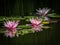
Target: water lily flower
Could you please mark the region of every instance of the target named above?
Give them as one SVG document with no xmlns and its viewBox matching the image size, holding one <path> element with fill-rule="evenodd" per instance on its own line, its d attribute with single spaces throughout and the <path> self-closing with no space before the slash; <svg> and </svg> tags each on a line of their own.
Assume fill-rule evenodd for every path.
<svg viewBox="0 0 60 45">
<path fill-rule="evenodd" d="M 36 9 L 38 15 L 45 16 L 46 16 L 46 15 L 50 10 L 51 9 L 45 8 L 41 9 L 40 7 L 39 10 Z"/>
<path fill-rule="evenodd" d="M 47 8 L 40 9 L 42 8 L 39 8 L 39 10 L 36 9 L 38 15 L 42 16 L 42 18 L 43 16 L 45 20 L 49 20 L 48 16 L 47 18 L 47 13 L 51 10 Z"/>
<path fill-rule="evenodd" d="M 14 37 L 17 31 L 16 27 L 18 26 L 18 21 L 6 21 L 8 22 L 4 22 L 4 26 L 8 29 L 6 30 L 7 32 L 6 31 L 5 36 L 10 37 Z"/>
<path fill-rule="evenodd" d="M 42 31 L 42 26 L 43 28 L 42 24 L 43 26 L 42 21 L 43 20 L 39 20 L 38 18 L 33 19 L 35 18 L 31 18 L 30 21 L 32 25 L 32 29 L 36 31 Z"/>
</svg>

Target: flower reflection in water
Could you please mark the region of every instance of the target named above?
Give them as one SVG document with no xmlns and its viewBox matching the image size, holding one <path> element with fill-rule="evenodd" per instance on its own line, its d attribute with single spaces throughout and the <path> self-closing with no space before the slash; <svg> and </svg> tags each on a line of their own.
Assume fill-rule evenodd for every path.
<svg viewBox="0 0 60 45">
<path fill-rule="evenodd" d="M 18 26 L 18 21 L 6 21 L 8 22 L 4 22 L 4 26 L 8 29 L 6 31 L 5 36 L 10 37 L 14 37 L 17 31 L 16 27 Z"/>
<path fill-rule="evenodd" d="M 49 20 L 48 16 L 47 18 L 47 13 L 51 10 L 47 8 L 43 8 L 41 9 L 40 7 L 38 11 L 36 8 L 37 13 L 35 13 L 45 18 L 43 19 L 45 20 Z"/>
<path fill-rule="evenodd" d="M 38 32 L 38 31 L 42 31 L 43 23 L 42 25 L 42 20 L 41 20 L 37 18 L 30 18 L 30 21 L 32 25 L 32 30 L 34 30 Z"/>
</svg>

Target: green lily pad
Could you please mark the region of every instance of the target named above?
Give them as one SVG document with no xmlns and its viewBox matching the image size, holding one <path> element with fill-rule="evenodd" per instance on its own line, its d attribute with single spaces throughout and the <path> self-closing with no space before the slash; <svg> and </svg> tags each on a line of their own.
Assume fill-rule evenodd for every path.
<svg viewBox="0 0 60 45">
<path fill-rule="evenodd" d="M 54 13 L 52 14 L 48 14 L 48 17 L 53 18 L 60 18 L 60 15 L 58 15 Z"/>
</svg>

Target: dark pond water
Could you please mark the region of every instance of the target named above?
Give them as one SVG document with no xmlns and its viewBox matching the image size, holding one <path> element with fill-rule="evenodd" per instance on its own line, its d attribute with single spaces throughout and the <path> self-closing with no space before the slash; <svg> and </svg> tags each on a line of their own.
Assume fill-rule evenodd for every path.
<svg viewBox="0 0 60 45">
<path fill-rule="evenodd" d="M 31 32 L 31 34 L 27 34 L 19 37 L 17 38 L 18 37 L 10 38 L 4 37 L 4 35 L 2 34 L 0 34 L 0 45 L 60 45 L 60 22 L 56 23 L 53 23 L 48 25 L 52 28 L 46 29 L 44 29 L 44 31 L 32 34 Z"/>
</svg>

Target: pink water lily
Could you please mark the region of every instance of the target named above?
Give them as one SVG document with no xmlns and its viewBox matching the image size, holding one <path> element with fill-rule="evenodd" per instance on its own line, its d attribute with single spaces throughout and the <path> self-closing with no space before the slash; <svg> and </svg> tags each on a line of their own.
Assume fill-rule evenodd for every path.
<svg viewBox="0 0 60 45">
<path fill-rule="evenodd" d="M 40 20 L 37 18 L 33 19 L 35 18 L 31 18 L 30 21 L 32 25 L 32 29 L 36 31 L 42 31 L 42 24 L 43 26 L 42 22 L 41 24 L 42 20 Z"/>
<path fill-rule="evenodd" d="M 17 28 L 18 24 L 18 21 L 6 21 L 8 22 L 4 22 L 4 26 L 8 29 L 6 30 L 7 32 L 6 31 L 5 36 L 10 37 L 14 37 L 16 32 L 17 32 L 16 26 Z"/>
<path fill-rule="evenodd" d="M 39 10 L 36 9 L 38 15 L 43 16 L 43 17 L 47 15 L 46 14 L 51 10 L 47 8 L 42 8 L 44 9 L 39 8 Z"/>
</svg>

